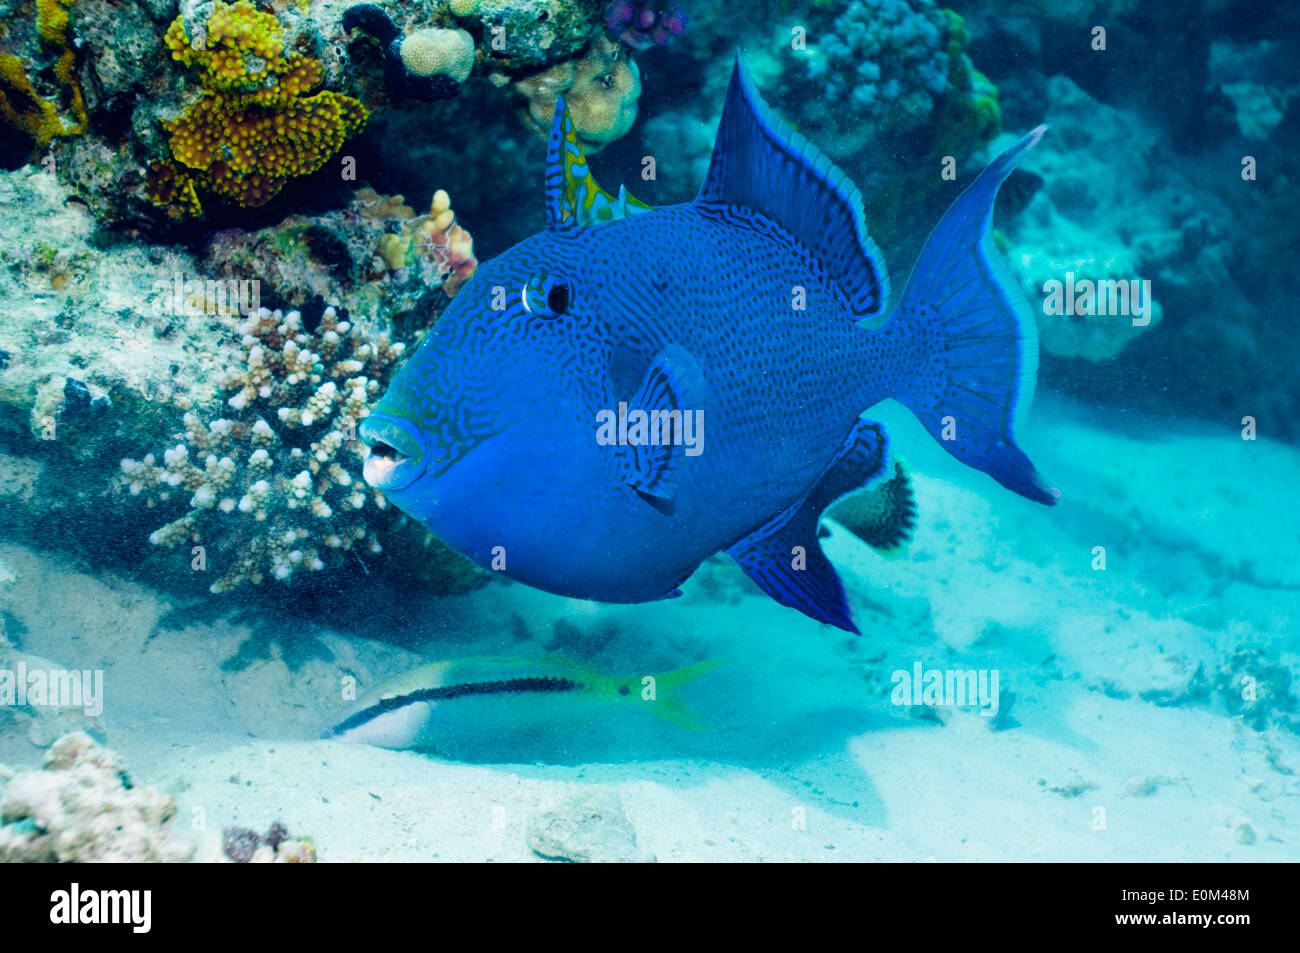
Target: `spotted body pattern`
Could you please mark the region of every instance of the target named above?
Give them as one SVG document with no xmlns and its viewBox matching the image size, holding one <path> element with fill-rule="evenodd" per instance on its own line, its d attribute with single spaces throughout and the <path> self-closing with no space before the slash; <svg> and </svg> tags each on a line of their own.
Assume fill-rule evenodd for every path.
<svg viewBox="0 0 1300 953">
<path fill-rule="evenodd" d="M 766 593 L 816 619 L 856 632 L 842 586 L 816 539 L 821 514 L 834 501 L 893 475 L 884 429 L 859 416 L 886 396 L 903 400 L 936 436 L 954 419 L 958 435 L 945 448 L 1019 493 L 1049 504 L 1055 497 L 1014 442 L 1014 427 L 1031 391 L 1036 353 L 1032 316 L 1015 285 L 1002 279 L 987 233 L 997 187 L 1043 130 L 1036 130 L 998 160 L 960 197 L 929 239 L 899 305 L 879 330 L 872 330 L 890 299 L 882 257 L 866 235 L 860 195 L 838 169 L 765 107 L 737 62 L 707 179 L 695 202 L 658 209 L 598 189 L 560 102 L 552 132 L 546 190 L 548 229 L 480 267 L 393 383 L 361 431 L 372 448 L 366 478 L 456 549 L 521 581 L 560 594 L 612 602 L 641 602 L 669 597 L 706 557 L 725 549 Z M 602 441 L 596 420 L 620 407 L 701 421 L 700 446 L 647 446 L 644 432 Z"/>
</svg>

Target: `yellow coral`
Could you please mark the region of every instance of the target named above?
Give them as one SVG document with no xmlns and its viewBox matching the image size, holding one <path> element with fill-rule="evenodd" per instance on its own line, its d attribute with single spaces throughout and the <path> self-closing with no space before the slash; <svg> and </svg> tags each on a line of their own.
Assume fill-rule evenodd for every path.
<svg viewBox="0 0 1300 953">
<path fill-rule="evenodd" d="M 178 17 L 167 30 L 164 39 L 173 59 L 195 70 L 205 88 L 239 97 L 243 102 L 269 106 L 282 106 L 313 88 L 322 78 L 321 63 L 294 52 L 285 53 L 280 23 L 273 14 L 258 11 L 246 0 L 231 5 L 218 1 L 202 32 L 191 38 L 182 17 Z"/>
<path fill-rule="evenodd" d="M 72 6 L 73 0 L 37 0 L 37 26 L 41 37 L 51 44 L 62 47 L 66 46 L 66 32 L 68 25 L 68 16 L 65 8 Z"/>
<path fill-rule="evenodd" d="M 85 132 L 89 124 L 82 93 L 75 76 L 75 55 L 69 47 L 67 38 L 68 18 L 66 9 L 74 0 L 37 0 L 37 29 L 43 40 L 57 50 L 59 55 L 54 67 L 54 75 L 68 91 L 72 122 L 65 122 L 58 105 L 58 98 L 46 99 L 35 89 L 21 60 L 12 54 L 0 54 L 0 117 L 29 136 L 39 152 L 55 137 L 77 135 Z"/>
<path fill-rule="evenodd" d="M 201 97 L 178 118 L 161 122 L 169 134 L 173 163 L 154 163 L 146 193 L 155 204 L 166 206 L 173 215 L 198 215 L 199 210 L 194 181 L 244 207 L 258 206 L 275 197 L 288 179 L 316 172 L 369 117 L 365 107 L 356 99 L 329 91 L 305 96 L 323 77 L 320 62 L 295 53 L 285 54 L 278 20 L 272 14 L 261 13 L 245 0 L 230 5 L 218 0 L 201 44 L 193 42 L 180 16 L 171 24 L 164 39 L 174 59 L 196 70 L 205 89 Z"/>
</svg>

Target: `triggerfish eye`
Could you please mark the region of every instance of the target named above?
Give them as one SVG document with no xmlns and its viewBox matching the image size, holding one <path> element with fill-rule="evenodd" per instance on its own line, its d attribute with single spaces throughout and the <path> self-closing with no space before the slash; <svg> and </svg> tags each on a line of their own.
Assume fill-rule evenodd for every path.
<svg viewBox="0 0 1300 953">
<path fill-rule="evenodd" d="M 532 278 L 523 288 L 522 299 L 525 310 L 540 317 L 551 319 L 556 318 L 566 313 L 571 303 L 571 287 L 567 279 L 550 275 L 539 275 Z"/>
</svg>

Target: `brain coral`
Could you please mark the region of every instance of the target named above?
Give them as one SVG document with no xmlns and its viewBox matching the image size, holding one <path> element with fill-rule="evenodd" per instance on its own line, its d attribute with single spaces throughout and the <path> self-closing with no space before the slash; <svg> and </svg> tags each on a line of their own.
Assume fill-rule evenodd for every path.
<svg viewBox="0 0 1300 953">
<path fill-rule="evenodd" d="M 408 72 L 418 76 L 447 75 L 459 83 L 463 83 L 469 76 L 473 68 L 475 47 L 472 36 L 464 30 L 432 28 L 414 32 L 400 41 L 400 57 L 403 65 Z"/>
</svg>

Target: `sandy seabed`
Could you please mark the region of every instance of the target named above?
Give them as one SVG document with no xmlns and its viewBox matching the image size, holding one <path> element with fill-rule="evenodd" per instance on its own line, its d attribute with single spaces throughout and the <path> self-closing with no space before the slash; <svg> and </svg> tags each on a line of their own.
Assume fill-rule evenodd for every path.
<svg viewBox="0 0 1300 953">
<path fill-rule="evenodd" d="M 0 542 L 0 560 L 13 579 L 0 585 L 8 635 L 21 651 L 66 667 L 105 670 L 105 741 L 124 756 L 138 780 L 165 790 L 180 804 L 175 829 L 200 843 L 199 857 L 217 856 L 221 828 L 237 824 L 263 830 L 276 818 L 315 843 L 321 861 L 537 861 L 524 836 L 530 815 L 584 790 L 617 790 L 641 850 L 662 861 L 1191 860 L 1276 861 L 1300 859 L 1300 711 L 1287 679 L 1300 670 L 1300 643 L 1292 623 L 1300 584 L 1300 515 L 1289 490 L 1300 483 L 1300 451 L 1265 439 L 1245 441 L 1231 419 L 1217 433 L 1152 423 L 1119 431 L 1060 400 L 1041 400 L 1026 431 L 1025 448 L 1064 495 L 1053 510 L 1027 503 L 952 461 L 900 410 L 880 413 L 914 476 L 919 514 L 917 535 L 904 557 L 886 561 L 839 527 L 825 545 L 844 578 L 864 636 L 854 638 L 769 602 L 729 565 L 709 564 L 672 602 L 643 606 L 592 606 L 501 583 L 462 597 L 376 606 L 374 633 L 339 632 L 325 619 L 222 620 L 160 625 L 178 617 L 169 598 L 121 577 L 86 575 L 58 556 Z M 558 648 L 618 673 L 662 669 L 720 656 L 726 663 L 691 687 L 689 700 L 709 728 L 690 733 L 628 710 L 584 711 L 539 737 L 497 739 L 454 760 L 319 739 L 320 731 L 343 711 L 339 679 L 350 675 L 365 689 L 426 659 L 482 655 L 534 657 Z M 919 662 L 926 668 L 997 671 L 999 715 L 892 704 L 893 676 Z M 21 713 L 0 712 L 0 760 L 17 769 L 40 763 Z M 1241 698 L 1245 678 L 1259 685 L 1254 702 Z"/>
</svg>

